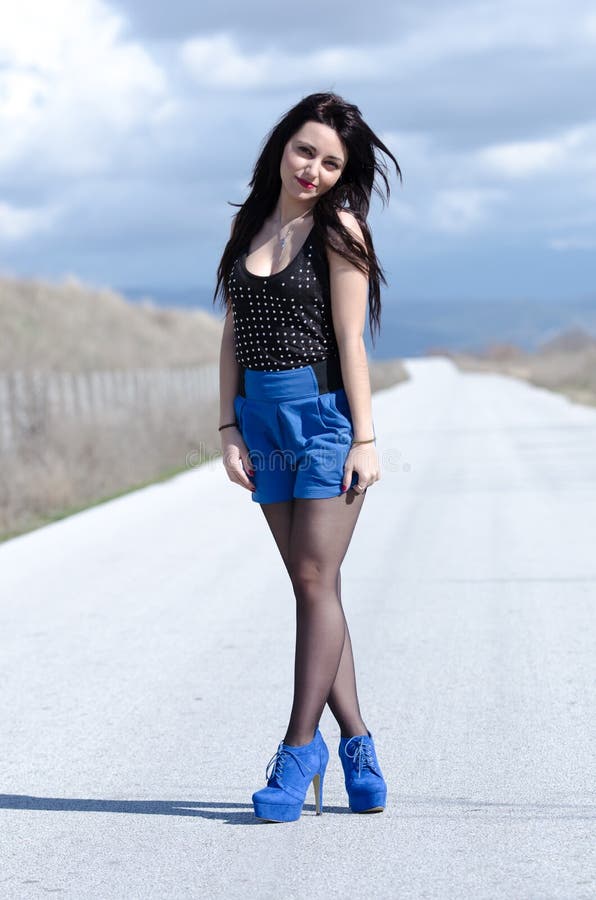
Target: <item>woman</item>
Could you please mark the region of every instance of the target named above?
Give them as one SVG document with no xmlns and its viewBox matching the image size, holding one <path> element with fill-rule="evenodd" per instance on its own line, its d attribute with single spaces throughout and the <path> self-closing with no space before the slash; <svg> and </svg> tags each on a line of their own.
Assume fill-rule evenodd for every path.
<svg viewBox="0 0 596 900">
<path fill-rule="evenodd" d="M 368 488 L 380 478 L 371 410 L 371 389 L 363 336 L 368 299 L 371 335 L 380 325 L 380 283 L 385 281 L 366 222 L 372 190 L 389 199 L 387 169 L 374 150 L 388 154 L 402 177 L 397 160 L 363 121 L 358 108 L 330 92 L 307 96 L 285 115 L 268 135 L 249 184 L 250 194 L 237 213 L 218 270 L 215 298 L 219 295 L 227 309 L 220 353 L 220 426 L 224 467 L 231 480 L 252 492 L 252 500 L 259 503 L 289 575 L 297 603 L 294 696 L 287 732 L 267 768 L 267 786 L 252 796 L 256 817 L 270 821 L 298 820 L 309 785 L 313 781 L 317 814 L 321 813 L 323 780 L 329 752 L 317 725 L 326 703 L 342 729 L 339 750 L 350 807 L 355 812 L 382 811 L 386 802 L 386 786 L 376 755 L 374 742 L 359 709 L 350 636 L 341 602 L 340 569 Z M 381 176 L 385 192 L 379 190 L 374 175 Z"/>
</svg>

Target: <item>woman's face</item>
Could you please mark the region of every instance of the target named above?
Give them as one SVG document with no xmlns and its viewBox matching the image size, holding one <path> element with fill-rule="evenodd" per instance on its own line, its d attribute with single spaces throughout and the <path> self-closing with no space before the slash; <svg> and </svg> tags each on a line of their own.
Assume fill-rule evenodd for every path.
<svg viewBox="0 0 596 900">
<path fill-rule="evenodd" d="M 291 137 L 284 149 L 280 167 L 281 183 L 291 196 L 299 200 L 316 199 L 326 193 L 338 181 L 347 162 L 347 151 L 337 132 L 327 125 L 312 121 L 308 121 Z"/>
</svg>

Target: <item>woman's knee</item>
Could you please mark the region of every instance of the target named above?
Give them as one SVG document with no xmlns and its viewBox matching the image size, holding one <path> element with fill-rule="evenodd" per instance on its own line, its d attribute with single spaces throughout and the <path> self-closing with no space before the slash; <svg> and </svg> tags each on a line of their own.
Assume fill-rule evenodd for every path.
<svg viewBox="0 0 596 900">
<path fill-rule="evenodd" d="M 290 560 L 290 576 L 294 590 L 297 596 L 318 598 L 321 594 L 325 595 L 330 592 L 337 593 L 338 568 L 323 564 L 320 560 L 309 558 L 302 558 L 297 560 Z"/>
</svg>

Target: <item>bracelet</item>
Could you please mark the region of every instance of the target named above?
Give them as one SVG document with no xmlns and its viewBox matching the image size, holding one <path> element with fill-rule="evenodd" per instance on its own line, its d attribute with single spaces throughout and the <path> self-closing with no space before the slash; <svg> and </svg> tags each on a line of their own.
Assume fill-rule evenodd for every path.
<svg viewBox="0 0 596 900">
<path fill-rule="evenodd" d="M 361 440 L 353 441 L 351 442 L 351 446 L 369 443 L 376 441 L 376 436 L 371 439 L 365 440 Z"/>
<path fill-rule="evenodd" d="M 218 431 L 220 431 L 226 428 L 231 427 L 237 427 L 238 423 L 235 420 L 234 422 L 226 424 L 223 425 L 218 427 Z"/>
</svg>

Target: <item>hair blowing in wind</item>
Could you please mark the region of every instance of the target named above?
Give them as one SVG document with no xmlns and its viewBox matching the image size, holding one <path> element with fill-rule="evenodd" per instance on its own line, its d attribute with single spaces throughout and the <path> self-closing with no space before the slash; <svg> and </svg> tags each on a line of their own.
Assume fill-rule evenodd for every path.
<svg viewBox="0 0 596 900">
<path fill-rule="evenodd" d="M 286 143 L 308 121 L 318 122 L 334 129 L 346 147 L 347 163 L 337 183 L 318 199 L 313 209 L 314 228 L 331 248 L 367 275 L 369 283 L 369 323 L 372 339 L 380 327 L 380 286 L 386 282 L 382 268 L 375 253 L 367 220 L 373 189 L 384 205 L 389 199 L 391 190 L 387 165 L 381 154 L 391 159 L 401 182 L 402 174 L 396 158 L 365 122 L 357 106 L 332 93 L 315 93 L 305 97 L 282 117 L 266 137 L 249 183 L 250 192 L 243 204 L 230 204 L 239 207 L 231 236 L 225 247 L 218 269 L 213 303 L 219 296 L 223 307 L 229 304 L 225 287 L 235 259 L 250 243 L 274 209 L 281 189 L 280 163 Z M 337 213 L 343 208 L 352 212 L 362 228 L 365 246 L 343 225 Z"/>
</svg>

